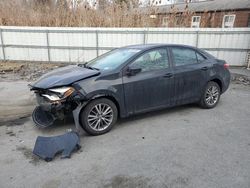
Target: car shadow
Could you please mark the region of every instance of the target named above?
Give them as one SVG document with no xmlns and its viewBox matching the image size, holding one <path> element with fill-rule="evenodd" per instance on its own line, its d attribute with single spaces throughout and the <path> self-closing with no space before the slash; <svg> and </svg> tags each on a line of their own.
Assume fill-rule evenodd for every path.
<svg viewBox="0 0 250 188">
<path fill-rule="evenodd" d="M 199 108 L 197 104 L 188 104 L 186 105 L 185 105 L 169 108 L 158 110 L 153 111 L 135 115 L 130 116 L 126 118 L 118 118 L 117 125 L 116 123 L 115 129 L 119 129 L 123 127 L 124 126 L 128 126 L 133 124 L 133 122 L 138 121 L 145 120 L 158 117 L 160 118 L 164 115 L 166 115 L 170 116 L 171 114 L 178 113 L 181 115 L 187 115 L 193 111 L 189 109 L 197 109 Z M 73 116 L 68 116 L 65 120 L 61 121 L 57 121 L 51 126 L 44 129 L 41 129 L 42 133 L 50 133 L 52 134 L 57 132 L 66 131 L 77 131 L 75 125 L 74 121 Z M 80 134 L 83 136 L 89 136 L 87 133 L 83 132 Z"/>
<path fill-rule="evenodd" d="M 69 116 L 67 117 L 63 120 L 56 120 L 53 125 L 45 128 L 41 128 L 40 131 L 43 133 L 55 133 L 60 132 L 64 133 L 68 131 L 74 131 L 75 129 L 73 116 Z"/>
<path fill-rule="evenodd" d="M 159 118 L 164 115 L 170 115 L 175 113 L 179 113 L 181 115 L 187 115 L 192 112 L 191 111 L 187 111 L 187 109 L 197 109 L 200 107 L 196 104 L 186 104 L 188 105 L 177 106 L 175 107 L 162 109 L 153 111 L 140 114 L 130 116 L 126 118 L 118 119 L 117 126 L 117 127 L 121 127 L 125 125 L 129 124 L 134 121 L 146 120 L 147 119 L 152 118 L 159 117 Z"/>
</svg>

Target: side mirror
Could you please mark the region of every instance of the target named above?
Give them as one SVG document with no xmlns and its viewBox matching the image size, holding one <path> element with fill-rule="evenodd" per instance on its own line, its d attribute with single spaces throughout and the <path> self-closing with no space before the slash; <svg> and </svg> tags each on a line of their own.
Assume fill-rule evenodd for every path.
<svg viewBox="0 0 250 188">
<path fill-rule="evenodd" d="M 129 76 L 133 76 L 142 71 L 142 69 L 141 68 L 129 67 L 128 68 L 126 72 L 127 75 Z"/>
</svg>

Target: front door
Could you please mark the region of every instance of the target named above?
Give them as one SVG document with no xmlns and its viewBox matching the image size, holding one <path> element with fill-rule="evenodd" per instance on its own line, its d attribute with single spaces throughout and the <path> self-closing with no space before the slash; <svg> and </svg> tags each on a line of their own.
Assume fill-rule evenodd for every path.
<svg viewBox="0 0 250 188">
<path fill-rule="evenodd" d="M 141 69 L 141 71 L 134 75 L 128 75 L 124 70 L 123 78 L 124 94 L 126 107 L 128 114 L 130 114 L 147 111 L 156 108 L 163 107 L 169 104 L 171 97 L 173 94 L 172 87 L 173 89 L 173 76 L 171 68 L 170 69 L 168 50 L 165 48 L 156 48 L 158 49 L 151 50 L 144 53 L 139 57 L 129 64 L 127 68 L 134 69 Z"/>
</svg>

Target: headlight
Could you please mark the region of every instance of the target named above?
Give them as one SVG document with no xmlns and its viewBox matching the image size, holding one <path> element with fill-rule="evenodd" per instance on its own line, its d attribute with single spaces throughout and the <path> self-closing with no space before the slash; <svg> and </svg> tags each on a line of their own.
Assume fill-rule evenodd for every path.
<svg viewBox="0 0 250 188">
<path fill-rule="evenodd" d="M 43 94 L 41 95 L 47 98 L 51 101 L 57 101 L 61 99 L 56 95 L 53 95 Z"/>
<path fill-rule="evenodd" d="M 74 92 L 74 88 L 70 87 L 62 87 L 62 88 L 48 89 L 51 91 L 55 93 L 59 94 L 59 96 L 64 98 L 69 96 L 70 95 Z"/>
<path fill-rule="evenodd" d="M 75 88 L 69 87 L 63 87 L 59 88 L 49 89 L 50 92 L 51 90 L 52 94 L 43 94 L 42 96 L 46 97 L 47 98 L 52 101 L 56 101 L 64 99 L 71 95 L 75 90 L 73 89 Z"/>
</svg>

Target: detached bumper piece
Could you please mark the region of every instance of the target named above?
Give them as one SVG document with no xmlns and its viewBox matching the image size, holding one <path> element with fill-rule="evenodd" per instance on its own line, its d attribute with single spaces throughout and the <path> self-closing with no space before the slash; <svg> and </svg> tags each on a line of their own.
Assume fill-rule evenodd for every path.
<svg viewBox="0 0 250 188">
<path fill-rule="evenodd" d="M 35 146 L 33 150 L 33 153 L 42 159 L 48 162 L 53 160 L 53 159 L 57 154 L 62 153 L 61 159 L 62 158 L 70 158 L 72 152 L 79 150 L 81 147 L 79 144 L 80 141 L 79 136 L 76 132 L 69 132 L 67 133 L 62 135 L 50 137 L 46 137 L 38 136 L 36 140 Z"/>
</svg>

